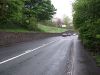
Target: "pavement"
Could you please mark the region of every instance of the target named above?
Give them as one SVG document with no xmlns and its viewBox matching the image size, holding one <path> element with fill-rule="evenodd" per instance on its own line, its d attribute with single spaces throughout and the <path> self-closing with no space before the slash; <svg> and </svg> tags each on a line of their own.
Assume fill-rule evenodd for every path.
<svg viewBox="0 0 100 75">
<path fill-rule="evenodd" d="M 78 40 L 78 36 L 69 36 L 65 37 L 60 36 L 56 37 L 52 37 L 35 41 L 25 42 L 26 43 L 21 43 L 14 45 L 8 47 L 0 48 L 0 75 L 100 75 L 98 74 L 97 73 L 97 68 L 95 64 L 95 63 L 91 57 L 84 49 L 80 42 L 80 40 Z"/>
<path fill-rule="evenodd" d="M 96 68 L 96 63 L 92 57 L 85 49 L 81 43 L 79 39 L 78 41 L 78 38 L 75 38 L 74 41 L 74 45 L 73 49 L 74 47 L 73 56 L 73 60 L 72 73 L 73 71 L 72 75 L 100 75 L 100 73 L 97 72 L 99 71 L 97 67 Z"/>
</svg>

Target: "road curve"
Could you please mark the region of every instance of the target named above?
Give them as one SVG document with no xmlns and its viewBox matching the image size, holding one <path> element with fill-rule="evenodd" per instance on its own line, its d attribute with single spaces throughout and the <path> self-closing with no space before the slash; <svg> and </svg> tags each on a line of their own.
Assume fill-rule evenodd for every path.
<svg viewBox="0 0 100 75">
<path fill-rule="evenodd" d="M 55 37 L 53 38 L 45 39 L 41 41 L 42 40 L 34 42 L 30 42 L 26 44 L 22 44 L 11 47 L 3 48 L 1 48 L 0 56 L 1 54 L 0 60 L 1 58 L 0 63 L 1 61 L 0 68 L 0 75 L 65 75 L 69 73 L 70 73 L 71 69 L 71 51 L 72 47 L 73 39 L 72 37 Z M 24 53 L 25 53 L 27 53 L 23 55 L 16 58 L 15 57 Z"/>
<path fill-rule="evenodd" d="M 94 64 L 93 62 L 91 63 L 92 59 L 91 61 L 89 57 L 87 60 L 88 55 L 83 49 L 81 46 L 82 46 L 79 41 L 77 36 L 70 36 L 64 37 L 58 36 L 60 37 L 55 37 L 44 39 L 43 39 L 37 41 L 33 41 L 25 43 L 22 43 L 11 46 L 10 47 L 0 48 L 0 75 L 98 75 L 95 73 L 95 69 L 90 69 L 92 68 L 96 68 L 92 64 Z M 90 65 L 88 64 L 91 64 L 92 66 L 90 68 Z"/>
</svg>

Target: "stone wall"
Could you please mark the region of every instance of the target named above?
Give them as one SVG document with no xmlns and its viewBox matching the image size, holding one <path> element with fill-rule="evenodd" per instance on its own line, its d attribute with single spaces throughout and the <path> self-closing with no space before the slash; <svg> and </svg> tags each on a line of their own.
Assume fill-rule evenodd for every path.
<svg viewBox="0 0 100 75">
<path fill-rule="evenodd" d="M 34 33 L 30 32 L 32 33 L 26 32 L 19 32 L 21 33 L 17 32 L 0 32 L 0 46 L 9 45 L 16 43 L 29 41 L 34 40 L 36 40 L 45 38 L 50 37 L 62 35 L 59 33 Z"/>
</svg>

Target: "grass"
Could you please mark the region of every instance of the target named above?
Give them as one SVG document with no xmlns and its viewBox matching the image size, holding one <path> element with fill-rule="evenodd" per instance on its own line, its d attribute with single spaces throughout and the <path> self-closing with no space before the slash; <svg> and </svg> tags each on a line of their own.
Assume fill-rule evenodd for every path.
<svg viewBox="0 0 100 75">
<path fill-rule="evenodd" d="M 67 29 L 55 27 L 49 26 L 47 26 L 39 24 L 38 27 L 40 30 L 44 32 L 55 33 L 65 32 L 66 30 Z"/>
<path fill-rule="evenodd" d="M 98 54 L 93 57 L 96 59 L 97 66 L 99 66 L 100 68 L 100 55 Z"/>
<path fill-rule="evenodd" d="M 14 24 L 3 24 L 5 25 L 0 25 L 0 31 L 11 32 L 30 32 L 30 30 L 26 29 L 28 28 L 24 28 L 20 25 Z M 43 25 L 39 24 L 37 29 L 32 31 L 32 29 L 31 32 L 35 31 L 33 32 L 43 32 L 56 33 L 65 32 L 67 30 L 63 28 L 61 28 L 50 26 Z"/>
<path fill-rule="evenodd" d="M 30 32 L 26 29 L 20 29 L 22 28 L 18 29 L 0 29 L 0 31 L 11 32 Z"/>
<path fill-rule="evenodd" d="M 0 24 L 0 31 L 11 32 L 28 32 L 28 30 L 24 28 L 19 24 L 7 23 L 5 24 Z"/>
<path fill-rule="evenodd" d="M 96 38 L 100 39 L 100 34 L 99 34 L 95 36 L 97 37 Z"/>
</svg>

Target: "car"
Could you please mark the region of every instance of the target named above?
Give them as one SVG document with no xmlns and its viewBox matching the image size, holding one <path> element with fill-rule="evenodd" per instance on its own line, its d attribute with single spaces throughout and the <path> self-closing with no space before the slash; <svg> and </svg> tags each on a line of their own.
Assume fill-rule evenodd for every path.
<svg viewBox="0 0 100 75">
<path fill-rule="evenodd" d="M 68 35 L 65 33 L 63 33 L 62 36 L 65 37 Z"/>
<path fill-rule="evenodd" d="M 71 33 L 63 33 L 62 35 L 63 37 L 70 36 L 71 36 Z"/>
<path fill-rule="evenodd" d="M 71 36 L 71 33 L 68 33 L 67 36 Z"/>
</svg>

